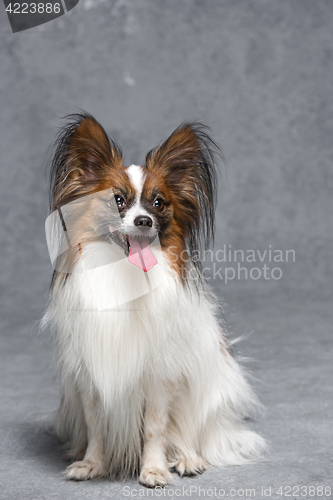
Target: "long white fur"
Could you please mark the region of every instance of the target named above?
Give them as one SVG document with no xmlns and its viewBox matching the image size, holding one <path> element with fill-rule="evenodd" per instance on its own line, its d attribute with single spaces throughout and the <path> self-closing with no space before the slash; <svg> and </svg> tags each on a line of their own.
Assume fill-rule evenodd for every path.
<svg viewBox="0 0 333 500">
<path fill-rule="evenodd" d="M 108 295 L 108 290 L 117 288 L 119 282 L 131 288 L 128 267 L 103 266 L 103 272 L 74 272 L 64 285 L 54 289 L 43 324 L 51 324 L 56 333 L 58 360 L 64 395 L 55 423 L 56 430 L 60 438 L 68 444 L 71 456 L 80 458 L 89 444 L 84 461 L 66 471 L 69 478 L 85 479 L 103 474 L 123 477 L 141 469 L 140 481 L 149 486 L 163 485 L 171 480 L 167 462 L 174 464 L 180 473 L 200 471 L 210 465 L 215 466 L 245 463 L 259 458 L 265 447 L 264 439 L 245 427 L 241 419 L 257 402 L 238 363 L 229 353 L 217 319 L 216 301 L 211 294 L 191 281 L 185 288 L 172 268 L 167 262 L 152 269 L 159 284 L 157 288 L 137 298 L 115 306 L 112 294 Z M 111 245 L 101 242 L 88 245 L 82 254 L 91 269 L 106 260 Z M 162 263 L 165 256 L 156 251 L 157 260 Z M 131 271 L 144 274 L 141 270 L 129 264 Z"/>
</svg>

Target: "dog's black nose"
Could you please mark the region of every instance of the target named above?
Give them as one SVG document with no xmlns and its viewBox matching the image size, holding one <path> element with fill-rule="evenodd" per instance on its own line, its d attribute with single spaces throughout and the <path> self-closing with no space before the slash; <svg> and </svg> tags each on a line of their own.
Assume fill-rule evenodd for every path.
<svg viewBox="0 0 333 500">
<path fill-rule="evenodd" d="M 134 224 L 137 226 L 145 226 L 152 227 L 152 223 L 153 223 L 152 219 L 148 216 L 137 216 L 134 221 Z"/>
</svg>

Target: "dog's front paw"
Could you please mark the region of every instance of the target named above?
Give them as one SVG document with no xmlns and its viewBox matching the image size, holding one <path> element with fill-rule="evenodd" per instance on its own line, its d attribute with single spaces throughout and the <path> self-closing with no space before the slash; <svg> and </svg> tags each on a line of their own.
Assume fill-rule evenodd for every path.
<svg viewBox="0 0 333 500">
<path fill-rule="evenodd" d="M 201 456 L 197 455 L 195 456 L 182 459 L 172 464 L 172 465 L 180 476 L 193 476 L 198 474 L 202 474 L 208 467 L 207 463 Z"/>
<path fill-rule="evenodd" d="M 81 481 L 95 478 L 103 476 L 103 468 L 101 464 L 87 460 L 83 460 L 81 461 L 77 461 L 72 464 L 65 470 L 64 475 L 66 479 L 71 480 Z"/>
<path fill-rule="evenodd" d="M 163 487 L 172 481 L 172 476 L 168 469 L 153 467 L 144 467 L 141 472 L 139 479 L 139 482 L 145 486 L 152 488 L 159 486 Z"/>
</svg>

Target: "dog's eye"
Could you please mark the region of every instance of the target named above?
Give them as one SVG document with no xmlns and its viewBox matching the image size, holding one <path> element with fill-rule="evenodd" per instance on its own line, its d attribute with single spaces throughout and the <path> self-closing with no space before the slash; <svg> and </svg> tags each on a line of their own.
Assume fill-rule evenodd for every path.
<svg viewBox="0 0 333 500">
<path fill-rule="evenodd" d="M 122 195 L 117 194 L 113 197 L 115 198 L 116 205 L 117 203 L 118 208 L 122 208 L 126 206 L 126 201 Z"/>
<path fill-rule="evenodd" d="M 158 198 L 154 200 L 153 204 L 154 208 L 159 209 L 157 210 L 161 210 L 164 206 L 164 202 L 163 199 L 159 198 Z"/>
</svg>

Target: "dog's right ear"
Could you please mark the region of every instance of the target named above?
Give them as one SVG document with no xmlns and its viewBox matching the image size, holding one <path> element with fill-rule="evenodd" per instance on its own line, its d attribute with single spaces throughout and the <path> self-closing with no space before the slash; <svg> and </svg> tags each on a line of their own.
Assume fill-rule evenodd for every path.
<svg viewBox="0 0 333 500">
<path fill-rule="evenodd" d="M 69 202 L 86 195 L 98 191 L 100 182 L 109 171 L 122 166 L 122 152 L 118 145 L 110 139 L 104 129 L 91 115 L 84 113 L 66 116 L 67 123 L 60 131 L 55 143 L 55 153 L 52 161 L 50 173 L 50 207 L 52 211 Z"/>
</svg>

